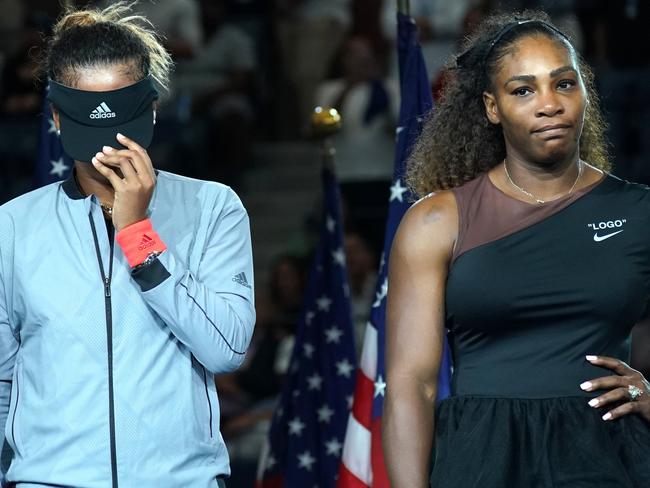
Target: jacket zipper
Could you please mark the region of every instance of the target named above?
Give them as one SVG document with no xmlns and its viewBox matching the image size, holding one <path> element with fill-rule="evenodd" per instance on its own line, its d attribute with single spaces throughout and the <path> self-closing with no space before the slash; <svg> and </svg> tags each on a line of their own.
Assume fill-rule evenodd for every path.
<svg viewBox="0 0 650 488">
<path fill-rule="evenodd" d="M 210 438 L 214 437 L 213 436 L 212 421 L 212 408 L 211 401 L 209 396 L 209 392 L 207 382 L 207 376 L 205 366 L 201 365 L 203 369 L 203 376 L 205 388 L 206 395 L 209 409 L 209 418 Z"/>
<path fill-rule="evenodd" d="M 14 431 L 16 413 L 18 408 L 19 396 L 19 385 L 18 374 L 16 374 L 15 386 L 16 388 L 16 399 L 13 412 L 12 419 L 12 424 L 11 433 L 14 446 L 18 449 L 15 436 L 15 429 Z"/>
<path fill-rule="evenodd" d="M 111 277 L 112 279 L 114 246 L 114 228 L 110 225 L 110 236 L 109 234 L 110 248 L 109 272 L 107 277 L 104 268 L 96 228 L 92 216 L 90 212 L 89 217 L 94 240 L 95 248 L 104 289 L 106 322 L 107 344 L 108 378 L 109 394 L 109 420 L 112 485 L 113 488 L 118 488 L 117 463 L 116 454 L 115 431 L 114 395 L 113 382 L 113 353 L 112 328 Z"/>
</svg>

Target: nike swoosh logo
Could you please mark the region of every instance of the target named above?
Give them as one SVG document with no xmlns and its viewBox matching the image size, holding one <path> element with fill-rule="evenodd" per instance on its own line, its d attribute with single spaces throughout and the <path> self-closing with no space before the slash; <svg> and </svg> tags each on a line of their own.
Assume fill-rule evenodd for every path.
<svg viewBox="0 0 650 488">
<path fill-rule="evenodd" d="M 599 237 L 597 233 L 595 233 L 593 238 L 595 242 L 599 242 L 603 241 L 620 233 L 624 231 L 623 230 L 619 230 L 619 231 L 611 233 L 606 235 L 600 236 Z"/>
</svg>

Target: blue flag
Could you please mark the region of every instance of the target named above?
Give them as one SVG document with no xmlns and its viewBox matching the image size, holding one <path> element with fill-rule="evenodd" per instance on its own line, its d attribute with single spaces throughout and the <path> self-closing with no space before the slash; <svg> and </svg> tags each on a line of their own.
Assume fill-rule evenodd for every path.
<svg viewBox="0 0 650 488">
<path fill-rule="evenodd" d="M 388 217 L 385 232 L 385 238 L 374 302 L 372 307 L 370 322 L 366 330 L 358 380 L 355 391 L 353 412 L 347 430 L 338 488 L 348 488 L 360 486 L 376 487 L 390 487 L 385 468 L 381 443 L 381 426 L 385 389 L 391 387 L 385 383 L 385 338 L 386 298 L 388 290 L 388 270 L 389 254 L 399 223 L 413 201 L 413 196 L 404 184 L 406 162 L 410 150 L 421 131 L 425 115 L 432 109 L 433 103 L 429 80 L 419 44 L 416 25 L 409 16 L 398 14 L 398 49 L 400 76 L 401 102 L 399 124 L 395 134 L 397 138 L 395 164 L 392 185 L 390 189 Z M 451 363 L 448 345 L 445 341 L 438 385 L 438 402 L 450 395 Z"/>
<path fill-rule="evenodd" d="M 49 102 L 46 98 L 43 104 L 43 108 L 40 132 L 38 158 L 36 162 L 34 174 L 34 188 L 38 188 L 45 185 L 66 179 L 70 174 L 74 164 L 73 160 L 64 153 L 56 127 L 53 120 Z"/>
<path fill-rule="evenodd" d="M 330 170 L 323 169 L 324 202 L 319 245 L 311 267 L 302 316 L 299 321 L 289 370 L 279 404 L 273 418 L 267 448 L 261 457 L 256 487 L 260 488 L 305 487 L 333 488 L 338 470 L 348 416 L 352 400 L 356 367 L 354 340 L 344 248 L 338 183 Z"/>
</svg>

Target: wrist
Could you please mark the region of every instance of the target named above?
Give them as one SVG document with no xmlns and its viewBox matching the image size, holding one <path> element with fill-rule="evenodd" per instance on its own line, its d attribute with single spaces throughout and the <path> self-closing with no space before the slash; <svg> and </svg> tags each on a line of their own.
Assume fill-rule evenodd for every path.
<svg viewBox="0 0 650 488">
<path fill-rule="evenodd" d="M 120 233 L 123 230 L 131 226 L 139 223 L 147 219 L 146 215 L 142 215 L 142 216 L 134 218 L 131 219 L 130 222 L 124 223 L 120 222 L 116 222 L 113 218 L 113 222 L 115 229 L 116 233 Z"/>
<path fill-rule="evenodd" d="M 119 231 L 116 236 L 116 240 L 123 252 L 131 268 L 133 268 L 145 262 L 148 257 L 153 254 L 158 255 L 167 249 L 167 247 L 154 230 L 150 219 L 144 219 L 127 226 L 126 226 Z"/>
</svg>

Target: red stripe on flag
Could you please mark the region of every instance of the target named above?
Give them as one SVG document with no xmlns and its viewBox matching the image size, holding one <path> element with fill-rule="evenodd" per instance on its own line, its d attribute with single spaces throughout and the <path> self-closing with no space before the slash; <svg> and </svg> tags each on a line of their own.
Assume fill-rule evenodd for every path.
<svg viewBox="0 0 650 488">
<path fill-rule="evenodd" d="M 357 377 L 354 396 L 353 410 L 352 408 L 353 415 L 358 422 L 369 430 L 371 429 L 372 406 L 374 391 L 374 382 L 371 380 L 359 369 L 357 372 Z"/>
<path fill-rule="evenodd" d="M 255 488 L 284 488 L 284 478 L 281 474 L 277 474 L 274 476 L 270 476 L 260 481 L 260 480 L 255 481 Z"/>
<path fill-rule="evenodd" d="M 381 417 L 373 419 L 371 426 L 371 460 L 373 477 L 372 488 L 390 488 L 390 485 L 384 461 L 383 451 L 381 437 Z"/>
<path fill-rule="evenodd" d="M 342 462 L 340 465 L 339 473 L 337 481 L 337 488 L 369 488 L 367 485 L 348 470 Z"/>
<path fill-rule="evenodd" d="M 255 488 L 284 488 L 284 481 L 283 476 L 280 474 L 276 475 L 267 477 L 262 480 L 257 480 L 255 483 Z"/>
</svg>

